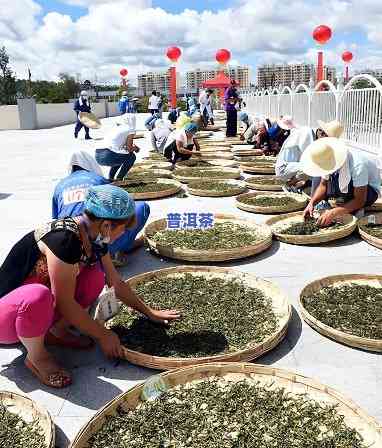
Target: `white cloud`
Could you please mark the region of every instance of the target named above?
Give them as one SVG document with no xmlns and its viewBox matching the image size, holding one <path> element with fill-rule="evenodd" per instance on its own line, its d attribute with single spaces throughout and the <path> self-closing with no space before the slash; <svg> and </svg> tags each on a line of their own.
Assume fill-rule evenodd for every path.
<svg viewBox="0 0 382 448">
<path fill-rule="evenodd" d="M 153 8 L 151 0 L 60 0 L 64 2 L 88 7 L 86 14 L 77 20 L 57 12 L 48 14 L 38 20 L 41 9 L 34 0 L 15 0 L 7 3 L 0 18 L 0 40 L 8 49 L 14 66 L 19 73 L 25 73 L 26 65 L 30 63 L 34 77 L 54 79 L 60 72 L 65 71 L 94 79 L 95 74 L 102 80 L 117 80 L 120 67 L 125 66 L 129 69 L 129 76 L 133 81 L 139 71 L 165 69 L 169 65 L 164 55 L 167 46 L 177 44 L 182 48 L 183 54 L 179 68 L 183 70 L 207 63 L 213 63 L 215 51 L 219 48 L 226 47 L 232 51 L 234 60 L 258 63 L 273 62 L 315 61 L 316 48 L 311 37 L 312 28 L 320 23 L 327 23 L 348 37 L 335 48 L 329 47 L 326 51 L 327 61 L 341 67 L 340 55 L 344 49 L 351 48 L 356 52 L 355 67 L 369 64 L 382 65 L 382 58 L 378 47 L 382 42 L 382 32 L 379 27 L 382 20 L 382 2 L 378 0 L 293 0 L 284 3 L 277 0 L 249 0 L 233 1 L 231 7 L 217 12 L 205 11 L 200 13 L 189 9 L 179 14 L 173 14 L 160 8 Z M 355 30 L 364 33 L 369 40 L 367 47 L 363 44 L 354 46 L 351 36 Z"/>
</svg>

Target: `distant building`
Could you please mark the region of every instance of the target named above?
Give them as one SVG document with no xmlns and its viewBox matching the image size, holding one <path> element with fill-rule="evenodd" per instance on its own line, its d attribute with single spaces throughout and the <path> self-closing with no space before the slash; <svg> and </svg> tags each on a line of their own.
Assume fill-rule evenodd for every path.
<svg viewBox="0 0 382 448">
<path fill-rule="evenodd" d="M 354 77 L 355 75 L 366 74 L 370 75 L 374 77 L 379 81 L 382 82 L 382 69 L 367 69 L 369 68 L 359 71 L 357 71 L 354 73 Z"/>
<path fill-rule="evenodd" d="M 308 85 L 311 79 L 316 80 L 316 70 L 313 64 L 301 63 L 303 64 L 279 64 L 265 65 L 258 67 L 257 76 L 257 86 L 260 88 L 276 87 L 280 85 L 285 86 L 291 86 L 293 81 L 297 85 L 302 83 Z M 336 79 L 336 70 L 334 67 L 324 66 L 324 78 L 335 83 Z"/>
<path fill-rule="evenodd" d="M 201 86 L 203 82 L 216 77 L 221 70 L 221 69 L 216 67 L 214 68 L 206 69 L 202 69 L 198 68 L 194 70 L 186 72 L 186 88 L 187 92 L 192 93 L 196 93 Z M 239 82 L 241 88 L 250 88 L 250 71 L 249 67 L 245 66 L 231 66 L 224 70 L 225 74 L 231 78 Z"/>
<path fill-rule="evenodd" d="M 137 91 L 140 96 L 150 96 L 154 90 L 168 97 L 170 88 L 170 77 L 169 70 L 165 72 L 150 72 L 138 75 L 138 87 Z M 180 75 L 181 74 L 177 73 L 177 90 L 181 89 L 181 80 Z"/>
</svg>

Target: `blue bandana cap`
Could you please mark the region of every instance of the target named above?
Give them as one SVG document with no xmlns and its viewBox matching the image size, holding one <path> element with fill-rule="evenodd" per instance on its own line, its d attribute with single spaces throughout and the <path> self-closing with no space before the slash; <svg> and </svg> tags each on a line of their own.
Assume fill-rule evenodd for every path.
<svg viewBox="0 0 382 448">
<path fill-rule="evenodd" d="M 248 121 L 248 116 L 246 112 L 240 112 L 238 116 L 239 120 L 239 121 L 246 122 Z"/>
<path fill-rule="evenodd" d="M 101 185 L 89 188 L 85 201 L 85 210 L 91 213 L 98 218 L 118 220 L 130 219 L 135 213 L 135 202 L 126 190 L 112 185 Z"/>
<path fill-rule="evenodd" d="M 187 123 L 184 128 L 185 132 L 191 133 L 192 134 L 196 134 L 198 130 L 198 128 L 196 124 L 194 123 Z"/>
</svg>

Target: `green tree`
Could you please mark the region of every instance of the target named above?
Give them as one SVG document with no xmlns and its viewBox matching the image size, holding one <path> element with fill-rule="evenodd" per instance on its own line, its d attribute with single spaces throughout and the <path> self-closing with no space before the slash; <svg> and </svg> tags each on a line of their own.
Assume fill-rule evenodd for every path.
<svg viewBox="0 0 382 448">
<path fill-rule="evenodd" d="M 5 47 L 3 46 L 0 50 L 0 104 L 14 104 L 16 100 L 16 79 L 13 72 L 9 66 L 9 57 Z"/>
</svg>

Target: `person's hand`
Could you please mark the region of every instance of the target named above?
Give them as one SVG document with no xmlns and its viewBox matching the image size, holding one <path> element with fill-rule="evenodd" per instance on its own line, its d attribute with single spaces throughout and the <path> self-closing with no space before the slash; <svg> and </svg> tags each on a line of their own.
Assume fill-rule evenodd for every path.
<svg viewBox="0 0 382 448">
<path fill-rule="evenodd" d="M 152 309 L 150 315 L 148 316 L 150 320 L 154 322 L 163 324 L 167 324 L 171 321 L 179 319 L 182 315 L 176 310 L 158 310 Z"/>
<path fill-rule="evenodd" d="M 134 145 L 133 148 L 135 153 L 139 153 L 140 149 L 138 146 Z"/>
<path fill-rule="evenodd" d="M 310 201 L 308 205 L 305 209 L 303 213 L 303 216 L 304 220 L 308 218 L 313 218 L 314 208 L 314 204 L 311 202 Z"/>
<path fill-rule="evenodd" d="M 245 139 L 244 135 L 242 133 L 240 136 L 240 141 L 244 141 Z"/>
<path fill-rule="evenodd" d="M 194 151 L 196 152 L 192 151 L 191 150 L 191 154 L 197 156 L 197 157 L 201 157 L 202 155 L 200 151 Z"/>
<path fill-rule="evenodd" d="M 322 215 L 318 218 L 317 223 L 320 227 L 327 227 L 331 225 L 335 219 L 335 218 L 339 217 L 341 213 L 340 214 L 339 209 L 335 208 L 334 209 L 328 210 L 321 214 Z"/>
<path fill-rule="evenodd" d="M 98 340 L 98 341 L 104 354 L 109 358 L 123 358 L 123 350 L 120 341 L 119 337 L 111 330 L 106 329 L 102 336 Z"/>
</svg>

